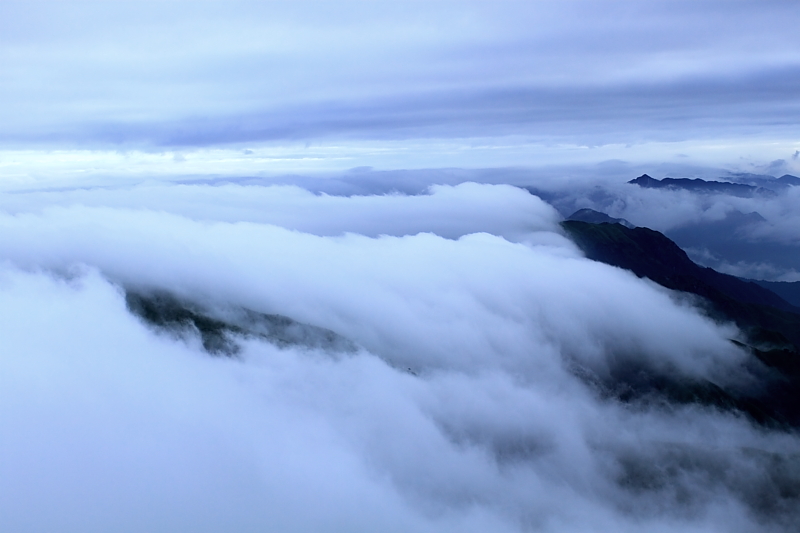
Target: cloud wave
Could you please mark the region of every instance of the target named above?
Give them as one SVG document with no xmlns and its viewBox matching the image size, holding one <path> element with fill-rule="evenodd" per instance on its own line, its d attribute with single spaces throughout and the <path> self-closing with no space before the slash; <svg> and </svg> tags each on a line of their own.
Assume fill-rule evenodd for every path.
<svg viewBox="0 0 800 533">
<path fill-rule="evenodd" d="M 709 321 L 687 302 L 624 271 L 586 260 L 559 232 L 552 207 L 513 187 L 470 184 L 432 189 L 429 194 L 340 197 L 307 194 L 291 187 L 255 188 L 188 186 L 137 189 L 122 195 L 100 189 L 47 197 L 35 194 L 0 217 L 0 332 L 5 344 L 0 371 L 0 409 L 4 430 L 0 483 L 3 529 L 80 531 L 255 530 L 446 531 L 638 531 L 787 530 L 796 518 L 797 436 L 754 428 L 748 420 L 695 405 L 624 404 L 604 397 L 580 376 L 601 375 L 618 362 L 634 361 L 723 384 L 741 379 L 742 352 L 727 340 L 738 332 Z M 346 336 L 359 347 L 353 352 L 275 345 L 252 338 L 239 339 L 243 348 L 236 358 L 210 357 L 197 338 L 159 334 L 127 311 L 123 288 L 164 290 L 221 312 L 238 308 L 278 314 Z M 304 207 L 304 217 L 289 217 L 278 206 Z"/>
</svg>

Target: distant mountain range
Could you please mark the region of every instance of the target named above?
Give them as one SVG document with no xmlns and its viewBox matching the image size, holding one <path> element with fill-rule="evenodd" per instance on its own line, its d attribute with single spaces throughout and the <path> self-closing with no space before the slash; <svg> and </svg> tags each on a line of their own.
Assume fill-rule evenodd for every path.
<svg viewBox="0 0 800 533">
<path fill-rule="evenodd" d="M 564 216 L 572 214 L 573 219 L 588 222 L 618 222 L 624 225 L 646 224 L 645 219 L 664 224 L 663 233 L 679 245 L 693 261 L 717 270 L 749 278 L 776 280 L 800 271 L 800 242 L 779 237 L 783 234 L 771 217 L 768 221 L 758 210 L 771 215 L 785 208 L 790 199 L 787 194 L 800 190 L 800 178 L 788 174 L 780 177 L 740 173 L 713 180 L 681 178 L 656 179 L 644 174 L 627 182 L 622 188 L 598 186 L 586 189 L 549 191 L 528 187 L 529 191 L 551 204 Z M 641 196 L 642 191 L 662 192 L 673 195 L 675 191 L 688 193 L 699 201 L 681 206 L 689 208 L 686 212 L 653 217 L 642 208 L 659 205 L 662 210 L 675 201 L 676 208 L 685 198 L 664 198 L 662 202 L 655 193 Z M 741 202 L 729 197 L 748 198 L 752 202 Z M 613 212 L 613 217 L 597 212 Z M 584 212 L 581 208 L 587 206 L 594 208 Z M 598 216 L 608 219 L 592 218 Z M 714 213 L 708 212 L 713 207 Z"/>
<path fill-rule="evenodd" d="M 653 188 L 680 189 L 700 193 L 719 193 L 742 197 L 748 197 L 756 195 L 771 196 L 791 186 L 800 186 L 800 178 L 788 174 L 777 178 L 761 176 L 747 179 L 747 183 L 684 178 L 671 178 L 657 179 L 645 174 L 627 182 L 645 188 Z"/>
<path fill-rule="evenodd" d="M 661 233 L 647 228 L 632 228 L 619 223 L 604 221 L 594 223 L 571 218 L 590 218 L 587 213 L 578 211 L 561 225 L 588 258 L 629 270 L 640 277 L 646 277 L 667 288 L 697 295 L 706 303 L 705 312 L 717 320 L 734 322 L 746 335 L 746 344 L 753 358 L 749 369 L 759 385 L 744 389 L 726 389 L 709 382 L 688 382 L 649 368 L 631 368 L 627 362 L 614 372 L 611 380 L 602 383 L 606 390 L 623 400 L 655 395 L 665 397 L 671 401 L 702 403 L 743 412 L 758 422 L 768 424 L 785 424 L 800 428 L 800 308 L 760 284 L 718 272 L 695 264 L 680 247 Z"/>
<path fill-rule="evenodd" d="M 747 184 L 759 187 L 776 188 L 777 189 L 800 185 L 800 178 L 792 175 L 786 174 L 778 178 L 768 175 L 763 175 L 744 173 L 735 173 L 728 177 L 725 181 L 731 181 L 735 183 L 740 183 Z"/>
</svg>

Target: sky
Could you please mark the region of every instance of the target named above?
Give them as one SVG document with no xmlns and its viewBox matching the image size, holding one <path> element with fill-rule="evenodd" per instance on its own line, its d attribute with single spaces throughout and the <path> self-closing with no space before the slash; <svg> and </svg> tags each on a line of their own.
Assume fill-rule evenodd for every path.
<svg viewBox="0 0 800 533">
<path fill-rule="evenodd" d="M 634 163 L 683 163 L 752 171 L 783 159 L 785 170 L 797 172 L 800 67 L 800 38 L 794 28 L 800 9 L 794 2 L 572 1 L 434 2 L 175 2 L 3 2 L 0 11 L 0 174 L 7 183 L 54 176 L 106 175 L 121 178 L 133 172 L 166 175 L 274 175 L 289 172 L 328 172 L 363 166 L 385 169 L 568 165 L 590 165 L 613 159 Z"/>
</svg>

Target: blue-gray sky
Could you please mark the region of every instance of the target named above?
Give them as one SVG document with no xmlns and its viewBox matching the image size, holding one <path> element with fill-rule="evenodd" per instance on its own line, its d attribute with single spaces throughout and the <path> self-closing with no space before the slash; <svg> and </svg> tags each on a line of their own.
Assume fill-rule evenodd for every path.
<svg viewBox="0 0 800 533">
<path fill-rule="evenodd" d="M 796 32 L 800 3 L 779 1 L 743 2 L 510 1 L 494 2 L 30 2 L 0 3 L 0 147 L 16 167 L 26 166 L 19 150 L 186 152 L 269 148 L 272 159 L 310 159 L 345 168 L 363 163 L 387 167 L 511 165 L 574 161 L 574 148 L 595 148 L 581 163 L 610 159 L 668 161 L 687 156 L 699 162 L 764 164 L 783 158 L 791 170 L 800 141 L 800 33 Z M 301 152 L 315 146 L 325 149 L 308 157 Z M 106 157 L 101 166 L 114 167 Z"/>
</svg>

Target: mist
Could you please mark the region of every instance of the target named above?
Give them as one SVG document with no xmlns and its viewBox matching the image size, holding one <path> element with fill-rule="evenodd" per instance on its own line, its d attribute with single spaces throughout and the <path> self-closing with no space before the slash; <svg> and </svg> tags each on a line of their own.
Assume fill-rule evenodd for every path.
<svg viewBox="0 0 800 533">
<path fill-rule="evenodd" d="M 558 212 L 535 196 L 512 186 L 469 184 L 433 187 L 421 195 L 326 196 L 290 186 L 141 185 L 120 193 L 103 189 L 6 195 L 0 221 L 2 364 L 2 526 L 13 531 L 265 530 L 432 531 L 717 531 L 789 531 L 797 518 L 799 440 L 794 433 L 757 427 L 745 417 L 694 404 L 625 403 L 608 396 L 600 384 L 619 365 L 641 366 L 725 386 L 746 383 L 745 353 L 729 341 L 741 335 L 732 325 L 714 323 L 687 300 L 622 270 L 586 260 L 560 230 Z M 276 345 L 255 336 L 236 337 L 241 349 L 233 358 L 208 354 L 196 333 L 174 334 L 148 325 L 126 307 L 125 291 L 165 291 L 220 316 L 238 309 L 282 315 L 307 325 L 326 328 L 352 341 L 355 351 Z"/>
</svg>

